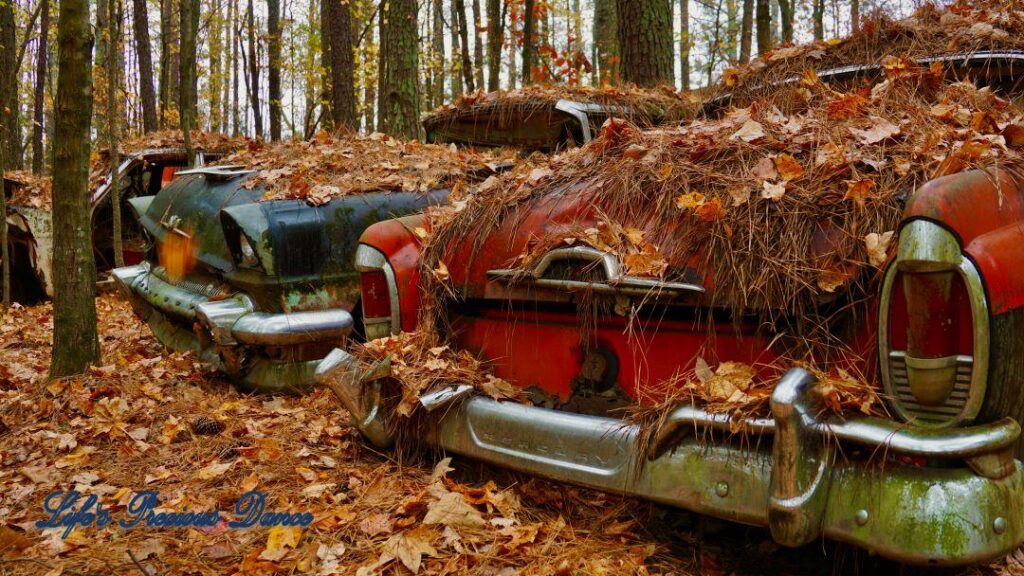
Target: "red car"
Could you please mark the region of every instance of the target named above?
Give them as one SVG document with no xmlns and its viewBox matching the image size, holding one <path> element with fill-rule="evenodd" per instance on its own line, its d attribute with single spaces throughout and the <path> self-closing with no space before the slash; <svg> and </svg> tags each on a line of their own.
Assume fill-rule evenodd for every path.
<svg viewBox="0 0 1024 576">
<path fill-rule="evenodd" d="M 538 390 L 549 406 L 497 401 L 457 385 L 423 393 L 418 400 L 429 422 L 422 441 L 454 453 L 553 479 L 644 498 L 741 523 L 767 527 L 778 544 L 799 547 L 825 535 L 909 564 L 955 566 L 1002 556 L 1024 542 L 1024 472 L 1019 461 L 1020 419 L 1024 412 L 1024 276 L 1019 265 L 1024 236 L 1024 181 L 1015 170 L 948 170 L 955 173 L 919 185 L 902 203 L 892 252 L 880 258 L 867 304 L 875 313 L 834 334 L 853 350 L 873 350 L 854 367 L 878 382 L 888 416 L 834 415 L 813 390 L 816 376 L 801 367 L 789 370 L 774 384 L 767 415 L 740 417 L 685 402 L 666 414 L 655 436 L 610 410 L 622 403 L 594 409 L 594 398 L 639 401 L 663 390 L 645 389 L 645 382 L 670 381 L 703 354 L 751 365 L 769 362 L 786 335 L 743 315 L 722 319 L 709 303 L 728 278 L 711 276 L 701 260 L 668 263 L 682 271 L 672 277 L 634 273 L 619 255 L 582 242 L 546 244 L 537 240 L 582 227 L 598 228 L 602 218 L 586 185 L 561 187 L 508 208 L 499 221 L 440 249 L 453 298 L 443 301 L 448 344 L 484 360 L 496 376 L 524 389 Z M 416 330 L 423 311 L 423 291 L 435 262 L 425 262 L 422 242 L 432 223 L 423 214 L 374 224 L 362 235 L 355 262 L 362 273 L 362 306 L 368 338 Z M 335 391 L 361 431 L 377 446 L 394 442 L 383 373 L 369 371 L 346 352 L 336 349 L 320 366 L 317 379 Z M 1024 54 L 1001 52 L 918 59 L 917 65 L 958 77 L 971 76 L 998 91 L 1015 87 Z M 663 305 L 631 327 L 622 315 L 597 312 L 582 339 L 577 303 L 588 294 L 659 300 Z M 882 65 L 837 68 L 817 75 L 820 80 L 855 83 L 881 73 Z M 824 304 L 841 302 L 842 290 L 818 280 Z M 767 182 L 760 199 L 768 205 L 786 192 Z M 834 248 L 841 242 L 820 224 L 815 239 Z M 875 144 L 898 133 L 895 125 L 885 135 L 861 133 L 856 137 Z M 756 142 L 760 126 L 733 135 Z M 689 135 L 704 129 L 700 121 L 681 130 Z"/>
</svg>

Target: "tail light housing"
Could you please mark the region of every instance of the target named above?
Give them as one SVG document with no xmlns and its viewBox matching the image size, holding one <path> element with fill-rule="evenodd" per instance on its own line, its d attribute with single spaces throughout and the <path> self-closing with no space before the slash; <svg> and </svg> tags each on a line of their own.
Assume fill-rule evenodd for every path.
<svg viewBox="0 0 1024 576">
<path fill-rule="evenodd" d="M 398 293 L 394 273 L 384 254 L 373 248 L 362 244 L 357 248 L 355 262 L 360 275 L 361 302 L 363 317 L 364 332 L 368 340 L 384 337 L 400 331 Z"/>
<path fill-rule="evenodd" d="M 925 220 L 914 220 L 907 223 L 900 232 L 898 256 L 886 273 L 882 288 L 879 316 L 879 341 L 882 381 L 894 412 L 909 422 L 928 427 L 945 427 L 969 422 L 977 416 L 984 399 L 988 370 L 989 330 L 987 301 L 979 273 L 971 261 L 963 255 L 959 242 L 951 232 L 936 223 Z"/>
</svg>

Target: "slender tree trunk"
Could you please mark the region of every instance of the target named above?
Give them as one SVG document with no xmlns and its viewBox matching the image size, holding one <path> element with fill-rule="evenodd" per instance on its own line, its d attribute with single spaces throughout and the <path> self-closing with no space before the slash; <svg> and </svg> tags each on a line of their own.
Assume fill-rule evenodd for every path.
<svg viewBox="0 0 1024 576">
<path fill-rule="evenodd" d="M 474 74 L 475 86 L 481 89 L 484 87 L 484 67 L 483 44 L 481 37 L 481 15 L 480 0 L 472 0 L 471 2 L 474 24 Z"/>
<path fill-rule="evenodd" d="M 793 43 L 795 7 L 795 0 L 778 0 L 778 4 L 780 13 L 782 41 L 784 43 Z"/>
<path fill-rule="evenodd" d="M 537 23 L 536 19 L 535 0 L 525 0 L 524 5 L 523 30 L 522 41 L 522 85 L 525 86 L 533 82 L 533 76 L 534 61 L 536 50 Z"/>
<path fill-rule="evenodd" d="M 690 76 L 691 72 L 690 53 L 692 44 L 690 36 L 689 15 L 689 0 L 680 0 L 680 26 L 681 30 L 680 39 L 681 69 L 681 86 L 683 90 L 690 90 Z"/>
<path fill-rule="evenodd" d="M 743 0 L 739 64 L 746 64 L 750 62 L 753 30 L 753 22 L 754 0 Z"/>
<path fill-rule="evenodd" d="M 14 14 L 14 0 L 1 0 L 0 5 L 0 71 L 0 115 L 2 119 L 3 133 L 0 133 L 0 145 L 5 146 L 5 154 L 8 168 L 21 170 L 22 164 L 18 94 L 18 71 L 16 33 L 16 24 Z"/>
<path fill-rule="evenodd" d="M 642 86 L 653 86 L 663 83 L 673 83 L 674 72 L 672 10 L 672 0 L 616 0 L 618 32 L 619 37 L 623 80 Z"/>
<path fill-rule="evenodd" d="M 153 84 L 153 72 L 148 19 L 148 10 L 146 0 L 133 0 L 133 24 L 139 72 L 139 90 L 143 113 L 143 131 L 147 133 L 156 130 L 158 126 L 156 106 Z"/>
<path fill-rule="evenodd" d="M 180 0 L 180 18 L 179 22 L 181 41 L 180 48 L 179 95 L 180 117 L 185 147 L 189 165 L 194 164 L 194 151 L 191 138 L 191 133 L 195 116 L 195 108 L 194 103 L 196 51 L 196 31 L 193 27 L 194 22 L 193 11 L 198 9 L 197 0 Z"/>
<path fill-rule="evenodd" d="M 851 0 L 850 6 L 851 28 L 851 34 L 858 31 L 860 27 L 860 4 L 859 0 Z"/>
<path fill-rule="evenodd" d="M 324 0 L 322 7 L 322 49 L 327 76 L 324 80 L 332 122 L 336 128 L 343 127 L 352 130 L 358 129 L 358 122 L 356 114 L 354 78 L 354 59 L 352 35 L 352 16 L 350 3 L 339 0 Z"/>
<path fill-rule="evenodd" d="M 223 47 L 223 55 L 225 60 L 222 66 L 224 77 L 221 100 L 222 109 L 221 116 L 221 126 L 216 129 L 223 133 L 229 133 L 231 129 L 231 89 L 234 71 L 234 40 L 233 36 L 234 28 L 234 0 L 225 0 L 227 7 L 227 13 L 223 28 L 225 36 Z"/>
<path fill-rule="evenodd" d="M 461 66 L 460 28 L 460 20 L 457 9 L 457 3 L 453 0 L 449 0 L 449 24 L 451 43 L 451 47 L 449 55 L 449 60 L 451 68 L 449 75 L 451 83 L 452 100 L 464 92 L 463 78 L 461 74 L 462 64 Z M 382 52 L 383 50 L 383 40 L 382 42 Z"/>
<path fill-rule="evenodd" d="M 119 58 L 119 41 L 121 34 L 121 27 L 116 8 L 116 0 L 107 0 L 108 20 L 106 59 L 105 67 L 107 71 L 107 92 L 106 114 L 108 126 L 108 146 L 110 157 L 110 187 L 109 198 L 111 203 L 113 224 L 113 240 L 114 260 L 117 267 L 124 266 L 122 239 L 122 226 L 118 166 L 120 162 L 119 149 L 120 114 L 118 105 L 119 99 L 119 85 L 118 81 L 120 65 Z"/>
<path fill-rule="evenodd" d="M 231 63 L 232 71 L 231 103 L 232 133 L 233 136 L 240 136 L 243 130 L 242 121 L 240 116 L 239 93 L 239 78 L 244 73 L 239 71 L 239 54 L 241 51 L 241 32 L 239 13 L 239 0 L 230 0 L 233 12 L 231 26 L 233 32 L 232 53 L 232 59 Z"/>
<path fill-rule="evenodd" d="M 282 109 L 281 68 L 281 35 L 280 16 L 281 8 L 279 0 L 267 0 L 268 16 L 268 85 L 270 136 L 271 141 L 279 141 L 281 137 Z"/>
<path fill-rule="evenodd" d="M 159 93 L 160 105 L 160 123 L 163 128 L 174 126 L 180 126 L 180 119 L 174 120 L 175 115 L 171 112 L 179 112 L 178 107 L 180 56 L 179 52 L 180 32 L 175 12 L 175 0 L 161 0 L 161 67 Z"/>
<path fill-rule="evenodd" d="M 443 0 L 435 0 L 431 1 L 432 9 L 432 41 L 431 45 L 433 72 L 434 70 L 433 87 L 435 92 L 433 100 L 437 106 L 445 102 L 445 86 L 446 76 L 444 46 Z"/>
<path fill-rule="evenodd" d="M 389 0 L 384 6 L 386 24 L 384 28 L 384 66 L 380 73 L 384 75 L 383 89 L 379 95 L 380 121 L 380 130 L 395 137 L 411 139 L 419 139 L 418 49 L 417 0 Z"/>
<path fill-rule="evenodd" d="M 36 62 L 36 73 L 34 89 L 33 117 L 32 156 L 32 171 L 36 174 L 42 174 L 44 163 L 43 136 L 44 130 L 45 86 L 48 68 L 49 9 L 50 0 L 40 0 L 42 3 L 40 21 L 40 31 Z M 0 214 L 5 214 L 1 210 Z"/>
<path fill-rule="evenodd" d="M 6 200 L 6 195 L 3 189 L 3 175 L 6 171 L 4 146 L 0 146 L 0 270 L 0 304 L 5 309 L 9 307 L 11 303 L 10 287 L 11 283 L 10 268 L 10 247 L 8 241 L 8 232 Z M 4 129 L 2 116 L 0 118 L 0 130 Z"/>
<path fill-rule="evenodd" d="M 519 7 L 519 3 L 513 3 L 506 0 L 505 7 L 509 12 L 508 26 L 509 50 L 507 59 L 508 89 L 515 90 L 519 75 L 517 67 L 517 53 L 513 39 L 516 38 L 517 29 L 516 25 Z"/>
<path fill-rule="evenodd" d="M 762 55 L 766 53 L 772 49 L 772 30 L 770 8 L 770 0 L 756 0 L 756 29 L 758 53 Z"/>
<path fill-rule="evenodd" d="M 465 88 L 467 92 L 473 92 L 476 88 L 474 80 L 473 65 L 470 58 L 468 36 L 468 24 L 466 19 L 465 6 L 464 0 L 452 0 L 454 9 L 458 20 L 458 29 L 460 41 L 461 63 L 461 69 Z"/>
<path fill-rule="evenodd" d="M 59 68 L 56 101 L 53 184 L 53 285 L 54 335 L 50 373 L 50 377 L 57 378 L 84 372 L 90 364 L 99 360 L 95 300 L 96 267 L 92 250 L 88 194 L 88 179 L 90 148 L 90 128 L 92 113 L 92 49 L 93 39 L 88 20 L 89 10 L 87 0 L 61 0 L 59 4 L 58 29 L 58 46 Z"/>
<path fill-rule="evenodd" d="M 504 20 L 502 12 L 502 0 L 486 0 L 487 34 L 487 91 L 493 91 L 498 90 L 500 86 L 501 60 L 502 47 L 504 32 Z"/>
<path fill-rule="evenodd" d="M 814 39 L 821 42 L 824 38 L 824 22 L 825 0 L 813 0 L 812 15 L 814 26 Z"/>
<path fill-rule="evenodd" d="M 224 19 L 224 12 L 222 0 L 210 0 L 210 9 L 207 32 L 208 52 L 208 72 L 207 93 L 209 114 L 208 119 L 209 131 L 220 131 L 222 106 L 221 96 L 223 90 L 225 59 L 222 31 Z"/>
<path fill-rule="evenodd" d="M 598 84 L 603 85 L 611 85 L 619 83 L 618 64 L 619 49 L 615 0 L 594 0 L 594 13 L 593 44 L 596 55 L 594 64 L 598 72 Z"/>
<path fill-rule="evenodd" d="M 256 42 L 257 42 L 254 11 L 253 6 L 253 0 L 248 0 L 247 12 L 248 42 L 249 92 L 250 90 L 249 99 L 253 112 L 255 132 L 255 138 L 263 138 L 263 125 L 259 91 L 259 62 L 257 57 Z"/>
</svg>

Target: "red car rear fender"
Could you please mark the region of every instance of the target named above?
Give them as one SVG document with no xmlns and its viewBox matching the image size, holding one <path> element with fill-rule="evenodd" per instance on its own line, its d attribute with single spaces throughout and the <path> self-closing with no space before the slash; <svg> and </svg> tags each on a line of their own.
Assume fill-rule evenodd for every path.
<svg viewBox="0 0 1024 576">
<path fill-rule="evenodd" d="M 430 229 L 429 218 L 424 214 L 415 214 L 409 216 L 375 223 L 366 229 L 360 238 L 360 243 L 371 247 L 384 254 L 393 271 L 399 297 L 400 322 L 402 331 L 411 331 L 415 330 L 421 298 L 419 285 L 421 248 L 420 238 L 413 232 L 417 228 Z"/>
<path fill-rule="evenodd" d="M 1024 305 L 1024 274 L 1020 270 L 1020 254 L 1024 238 L 1024 186 L 1010 173 L 1004 170 L 983 171 L 975 170 L 934 179 L 922 186 L 909 202 L 904 215 L 905 221 L 917 218 L 923 218 L 937 222 L 952 231 L 958 238 L 965 251 L 975 263 L 985 283 L 991 315 L 996 316 Z"/>
</svg>

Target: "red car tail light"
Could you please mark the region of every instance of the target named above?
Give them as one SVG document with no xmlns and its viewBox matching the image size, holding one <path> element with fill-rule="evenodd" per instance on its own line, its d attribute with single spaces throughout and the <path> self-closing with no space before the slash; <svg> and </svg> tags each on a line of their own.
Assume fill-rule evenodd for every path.
<svg viewBox="0 0 1024 576">
<path fill-rule="evenodd" d="M 882 378 L 892 406 L 898 415 L 919 425 L 946 426 L 969 421 L 977 415 L 985 394 L 988 358 L 988 308 L 980 277 L 972 262 L 961 253 L 959 243 L 952 234 L 937 224 L 915 219 L 901 230 L 898 258 L 887 272 L 881 293 L 879 327 L 879 346 L 881 354 Z"/>
<path fill-rule="evenodd" d="M 363 271 L 360 276 L 363 314 L 365 318 L 377 318 L 384 317 L 391 318 L 391 300 L 386 277 L 383 270 Z"/>
</svg>

